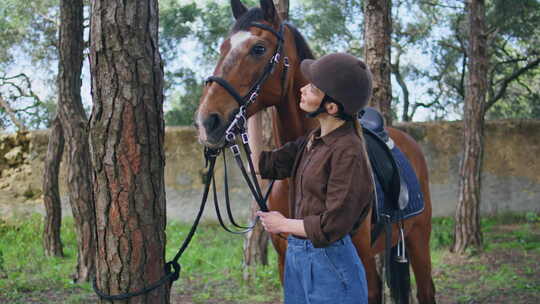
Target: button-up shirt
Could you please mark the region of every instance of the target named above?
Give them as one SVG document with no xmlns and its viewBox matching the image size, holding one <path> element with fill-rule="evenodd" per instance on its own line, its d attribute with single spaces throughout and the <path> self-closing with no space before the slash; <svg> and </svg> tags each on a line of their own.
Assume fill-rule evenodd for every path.
<svg viewBox="0 0 540 304">
<path fill-rule="evenodd" d="M 365 148 L 363 138 L 357 134 L 353 123 L 347 122 L 321 138 L 319 128 L 307 136 L 286 144 L 280 148 L 273 151 L 265 151 L 261 153 L 259 164 L 260 173 L 263 178 L 274 179 L 290 178 L 289 209 L 292 219 L 303 219 L 307 236 L 313 243 L 315 247 L 324 247 L 340 239 L 353 230 L 367 214 L 373 198 L 373 186 L 371 169 Z"/>
</svg>

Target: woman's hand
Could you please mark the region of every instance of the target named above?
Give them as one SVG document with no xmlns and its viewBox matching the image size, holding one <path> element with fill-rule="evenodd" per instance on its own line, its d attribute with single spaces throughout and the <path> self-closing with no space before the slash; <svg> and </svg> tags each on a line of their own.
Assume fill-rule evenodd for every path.
<svg viewBox="0 0 540 304">
<path fill-rule="evenodd" d="M 266 231 L 276 234 L 286 232 L 287 220 L 280 212 L 275 211 L 265 212 L 259 211 L 255 214 L 260 217 L 262 225 Z"/>
<path fill-rule="evenodd" d="M 265 230 L 269 232 L 274 234 L 285 233 L 290 233 L 294 235 L 303 237 L 307 237 L 304 226 L 303 220 L 299 219 L 289 219 L 285 217 L 280 213 L 276 211 L 264 212 L 258 210 L 257 214 L 260 218 L 263 226 Z"/>
</svg>

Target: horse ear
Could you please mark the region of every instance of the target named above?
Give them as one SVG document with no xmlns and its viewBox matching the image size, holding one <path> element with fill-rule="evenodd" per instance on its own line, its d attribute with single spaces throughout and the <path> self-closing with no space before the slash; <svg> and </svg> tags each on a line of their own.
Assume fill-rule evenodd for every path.
<svg viewBox="0 0 540 304">
<path fill-rule="evenodd" d="M 264 13 L 265 20 L 272 23 L 278 23 L 278 16 L 273 0 L 260 0 L 260 6 Z"/>
<path fill-rule="evenodd" d="M 239 0 L 231 0 L 231 5 L 233 13 L 235 19 L 239 19 L 243 14 L 247 12 L 247 9 L 245 5 Z"/>
</svg>

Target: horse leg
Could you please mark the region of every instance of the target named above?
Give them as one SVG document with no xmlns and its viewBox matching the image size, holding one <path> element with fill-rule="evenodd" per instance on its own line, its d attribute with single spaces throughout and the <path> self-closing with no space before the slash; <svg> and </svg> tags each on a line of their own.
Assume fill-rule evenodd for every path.
<svg viewBox="0 0 540 304">
<path fill-rule="evenodd" d="M 283 282 L 284 277 L 285 257 L 286 255 L 287 241 L 283 239 L 278 235 L 274 234 L 271 234 L 271 239 L 274 247 L 278 255 L 278 268 L 282 285 L 283 287 L 284 280 Z"/>
<path fill-rule="evenodd" d="M 289 217 L 288 201 L 288 197 L 287 195 L 289 190 L 288 181 L 286 180 L 276 180 L 269 198 L 269 202 L 268 206 L 271 211 L 277 211 L 284 215 L 285 217 Z M 271 234 L 271 238 L 274 248 L 278 255 L 278 263 L 280 278 L 283 287 L 286 252 L 287 248 L 287 240 L 284 238 L 287 236 L 281 235 Z"/>
<path fill-rule="evenodd" d="M 435 287 L 432 279 L 431 270 L 431 262 L 429 242 L 431 227 L 431 223 L 429 220 L 423 221 L 414 226 L 413 228 L 408 234 L 406 238 L 406 243 L 412 268 L 415 276 L 417 287 L 417 297 L 419 304 L 431 304 L 436 303 L 435 298 Z"/>
<path fill-rule="evenodd" d="M 370 211 L 366 218 L 359 228 L 357 232 L 352 236 L 352 240 L 356 248 L 358 254 L 364 266 L 365 270 L 368 288 L 368 304 L 377 304 L 381 303 L 381 280 L 377 271 L 376 263 L 374 253 L 371 247 L 371 213 Z"/>
</svg>

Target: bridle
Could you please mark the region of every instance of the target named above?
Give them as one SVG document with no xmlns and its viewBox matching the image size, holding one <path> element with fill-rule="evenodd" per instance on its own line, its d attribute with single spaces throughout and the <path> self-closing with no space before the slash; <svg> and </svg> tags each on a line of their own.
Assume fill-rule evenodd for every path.
<svg viewBox="0 0 540 304">
<path fill-rule="evenodd" d="M 235 100 L 240 106 L 238 112 L 226 130 L 224 136 L 227 144 L 223 148 L 217 149 L 204 148 L 204 156 L 208 170 L 205 176 L 205 187 L 198 213 L 189 233 L 174 258 L 165 264 L 165 274 L 160 280 L 141 290 L 134 292 L 116 295 L 105 294 L 98 289 L 96 278 L 93 282 L 94 292 L 101 298 L 107 300 L 123 300 L 142 295 L 148 293 L 164 284 L 169 283 L 170 285 L 179 278 L 181 267 L 179 263 L 179 259 L 187 248 L 195 232 L 204 210 L 211 187 L 213 191 L 213 198 L 217 216 L 221 226 L 228 232 L 236 234 L 243 234 L 252 230 L 256 225 L 258 218 L 249 226 L 241 226 L 234 220 L 230 206 L 226 158 L 226 147 L 230 148 L 253 197 L 257 203 L 261 211 L 269 212 L 266 203 L 275 181 L 271 181 L 264 195 L 263 195 L 255 172 L 248 141 L 247 128 L 247 117 L 246 112 L 248 107 L 255 102 L 260 92 L 261 87 L 272 73 L 282 57 L 284 41 L 284 24 L 280 25 L 279 31 L 275 31 L 272 27 L 261 23 L 251 23 L 250 25 L 273 33 L 277 38 L 278 42 L 275 52 L 266 65 L 261 76 L 251 87 L 247 94 L 242 97 L 234 87 L 223 78 L 215 76 L 207 77 L 206 84 L 215 82 L 222 86 Z M 223 152 L 224 174 L 224 190 L 228 219 L 235 228 L 231 229 L 225 224 L 220 211 L 214 173 L 217 157 Z M 284 68 L 281 77 L 281 100 L 286 92 L 285 84 L 289 67 L 288 58 L 284 56 L 283 61 Z M 235 139 L 240 135 L 241 143 L 245 153 L 251 174 L 250 178 L 241 158 L 241 151 Z"/>
<path fill-rule="evenodd" d="M 266 205 L 266 201 L 274 182 L 271 181 L 269 188 L 263 197 L 255 172 L 248 141 L 247 128 L 247 108 L 254 103 L 259 95 L 262 86 L 273 72 L 283 57 L 283 70 L 281 76 L 281 100 L 284 96 L 286 91 L 285 85 L 289 68 L 289 61 L 287 56 L 282 56 L 284 47 L 284 23 L 280 24 L 279 31 L 265 24 L 255 22 L 250 24 L 250 27 L 257 27 L 270 32 L 276 36 L 277 40 L 277 44 L 274 52 L 270 59 L 265 66 L 262 74 L 251 87 L 247 94 L 241 96 L 238 92 L 229 82 L 222 78 L 217 76 L 211 76 L 206 79 L 207 85 L 213 82 L 218 84 L 225 89 L 234 100 L 238 103 L 239 107 L 238 111 L 229 125 L 224 134 L 224 138 L 226 142 L 225 147 L 229 147 L 255 200 L 262 211 L 269 211 Z M 222 151 L 224 155 L 224 165 L 226 168 L 225 153 L 225 148 L 215 149 L 205 148 L 205 158 L 208 163 L 214 161 Z M 241 139 L 241 143 L 248 161 L 251 177 L 248 174 L 241 157 L 240 146 L 235 142 L 239 134 Z M 225 186 L 225 192 L 227 207 L 229 208 L 228 190 Z M 228 178 L 225 170 L 224 180 L 226 185 L 228 182 Z M 220 212 L 216 208 L 216 212 L 221 224 Z M 241 226 L 236 225 L 230 216 L 232 224 L 237 227 Z M 224 229 L 231 232 L 226 226 L 222 224 Z M 214 195 L 215 202 L 217 200 L 216 194 Z M 251 229 L 252 227 L 241 227 L 243 228 Z"/>
<path fill-rule="evenodd" d="M 206 79 L 206 83 L 207 85 L 213 82 L 217 83 L 227 91 L 231 97 L 233 97 L 240 107 L 235 117 L 225 132 L 225 138 L 228 143 L 234 142 L 236 136 L 246 130 L 245 125 L 247 121 L 246 111 L 249 106 L 254 103 L 259 95 L 262 86 L 273 72 L 276 66 L 280 61 L 283 53 L 284 39 L 284 23 L 280 24 L 279 31 L 277 31 L 272 27 L 262 23 L 257 23 L 255 22 L 250 24 L 250 27 L 257 27 L 270 32 L 276 36 L 277 40 L 277 45 L 274 53 L 266 65 L 261 76 L 258 79 L 251 87 L 247 94 L 242 97 L 239 93 L 229 82 L 222 78 L 217 76 L 211 76 Z M 289 62 L 288 57 L 284 56 L 283 63 L 284 67 L 281 76 L 281 100 L 286 92 L 285 84 L 289 67 Z"/>
</svg>

